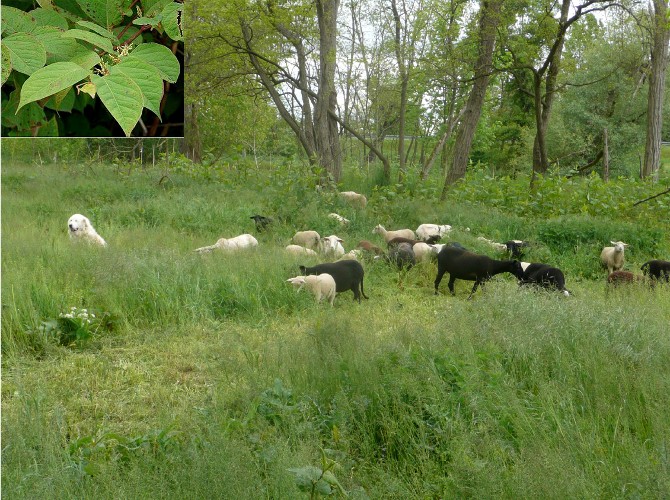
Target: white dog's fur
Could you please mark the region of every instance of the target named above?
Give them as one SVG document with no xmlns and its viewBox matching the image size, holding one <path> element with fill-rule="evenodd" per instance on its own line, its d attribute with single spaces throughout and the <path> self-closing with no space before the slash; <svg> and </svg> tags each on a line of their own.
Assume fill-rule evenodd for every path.
<svg viewBox="0 0 670 500">
<path fill-rule="evenodd" d="M 104 247 L 108 245 L 105 241 L 96 231 L 88 218 L 80 214 L 73 214 L 68 221 L 68 229 L 70 238 L 77 240 L 83 240 Z"/>
</svg>

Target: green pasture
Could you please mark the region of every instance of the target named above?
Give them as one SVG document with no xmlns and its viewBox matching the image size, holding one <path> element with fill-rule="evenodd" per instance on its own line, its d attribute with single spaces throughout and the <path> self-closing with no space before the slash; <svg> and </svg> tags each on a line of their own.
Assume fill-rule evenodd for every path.
<svg viewBox="0 0 670 500">
<path fill-rule="evenodd" d="M 532 195 L 522 195 L 523 179 L 492 179 L 482 172 L 452 192 L 445 203 L 435 202 L 438 184 L 376 187 L 366 172 L 348 171 L 343 188 L 368 194 L 368 208 L 358 212 L 327 191 L 320 192 L 299 167 L 206 169 L 175 167 L 166 178 L 162 168 L 61 165 L 39 167 L 2 163 L 2 498 L 314 498 L 328 496 L 359 498 L 665 498 L 670 490 L 670 286 L 638 286 L 608 291 L 597 257 L 610 238 L 628 241 L 626 269 L 639 273 L 640 264 L 651 258 L 670 259 L 670 201 L 666 195 L 632 209 L 631 203 L 668 187 L 616 179 L 606 186 L 593 177 L 548 185 Z M 349 291 L 336 297 L 334 309 L 292 289 L 285 279 L 299 274 L 298 264 L 317 262 L 289 257 L 283 251 L 294 231 L 309 229 L 342 237 L 347 251 L 363 238 L 383 244 L 371 231 L 379 222 L 389 229 L 415 228 L 422 222 L 453 224 L 451 239 L 489 256 L 501 257 L 476 238 L 531 240 L 527 260 L 552 263 L 563 268 L 572 297 L 518 287 L 511 275 L 496 277 L 470 301 L 466 300 L 473 283 L 458 281 L 452 298 L 443 280 L 440 296 L 432 294 L 436 265 L 430 262 L 401 273 L 382 262 L 365 262 L 365 293 L 371 298 L 358 305 Z M 248 253 L 197 255 L 192 250 L 244 232 L 256 235 L 260 247 Z M 109 245 L 105 249 L 69 240 L 65 223 L 74 212 L 86 215 Z M 94 322 L 79 328 L 58 317 L 75 307 L 96 315 Z M 278 219 L 272 230 L 258 235 L 249 216 L 259 213 Z M 334 211 L 352 220 L 344 229 L 326 215 Z"/>
</svg>

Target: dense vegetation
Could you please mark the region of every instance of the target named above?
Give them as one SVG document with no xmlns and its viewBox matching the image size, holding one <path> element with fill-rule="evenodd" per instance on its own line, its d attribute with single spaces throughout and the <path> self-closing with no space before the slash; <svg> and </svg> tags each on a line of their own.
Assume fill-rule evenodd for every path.
<svg viewBox="0 0 670 500">
<path fill-rule="evenodd" d="M 631 204 L 668 186 L 625 180 L 542 178 L 537 191 L 527 192 L 528 176 L 494 178 L 489 169 L 475 170 L 440 203 L 435 202 L 440 180 L 419 181 L 415 172 L 401 185 L 378 186 L 378 172 L 347 168 L 341 187 L 368 194 L 369 206 L 354 212 L 329 191 L 315 191 L 318 174 L 307 174 L 302 164 L 227 161 L 208 166 L 172 159 L 169 166 L 95 164 L 23 165 L 3 158 L 2 181 L 2 498 L 292 498 L 333 493 L 358 498 L 525 497 L 529 498 L 662 497 L 670 490 L 670 423 L 666 415 L 670 402 L 670 289 L 638 287 L 607 293 L 598 260 L 599 249 L 612 238 L 628 241 L 627 268 L 636 272 L 647 258 L 670 258 L 670 209 L 667 196 L 631 208 Z M 349 292 L 337 298 L 333 309 L 293 290 L 284 280 L 298 274 L 297 262 L 280 251 L 295 230 L 309 228 L 342 236 L 348 249 L 371 235 L 374 224 L 414 228 L 423 221 L 453 224 L 452 238 L 475 250 L 495 255 L 475 239 L 480 234 L 499 241 L 516 236 L 534 242 L 527 259 L 555 263 L 564 269 L 573 297 L 519 288 L 512 278 L 498 277 L 468 302 L 469 283 L 457 282 L 456 297 L 433 294 L 434 264 L 425 264 L 402 274 L 383 263 L 366 263 L 365 290 L 370 299 L 357 305 Z M 271 232 L 260 234 L 258 251 L 237 255 L 194 255 L 194 248 L 253 229 L 253 213 L 269 214 L 280 221 Z M 87 215 L 110 246 L 105 249 L 73 244 L 67 236 L 66 221 L 75 211 Z M 325 216 L 333 210 L 352 220 L 346 230 Z"/>
</svg>

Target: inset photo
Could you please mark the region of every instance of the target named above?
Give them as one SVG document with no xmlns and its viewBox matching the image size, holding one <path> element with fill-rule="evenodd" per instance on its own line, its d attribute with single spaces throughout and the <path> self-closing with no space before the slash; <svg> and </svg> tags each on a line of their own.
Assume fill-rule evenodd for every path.
<svg viewBox="0 0 670 500">
<path fill-rule="evenodd" d="M 6 137 L 184 137 L 184 80 L 183 76 L 184 42 L 182 27 L 183 0 L 84 0 L 37 2 L 22 0 L 2 1 L 1 86 L 1 136 Z"/>
</svg>

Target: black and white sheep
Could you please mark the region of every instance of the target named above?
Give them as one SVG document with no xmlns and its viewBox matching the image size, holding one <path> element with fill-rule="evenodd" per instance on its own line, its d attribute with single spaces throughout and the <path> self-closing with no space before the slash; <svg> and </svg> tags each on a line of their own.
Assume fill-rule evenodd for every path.
<svg viewBox="0 0 670 500">
<path fill-rule="evenodd" d="M 661 280 L 662 275 L 666 282 L 670 282 L 670 262 L 662 260 L 651 260 L 644 263 L 641 268 L 645 276 L 648 275 L 651 279 Z"/>
<path fill-rule="evenodd" d="M 422 224 L 417 228 L 416 233 L 417 237 L 421 240 L 426 241 L 432 236 L 439 236 L 438 240 L 452 229 L 452 226 L 448 225 Z"/>
<path fill-rule="evenodd" d="M 569 291 L 565 288 L 565 278 L 563 273 L 559 268 L 553 267 L 548 264 L 521 262 L 521 273 L 517 276 L 519 280 L 519 285 L 527 284 L 531 284 L 550 289 L 555 289 L 562 292 L 566 296 L 570 295 Z"/>
<path fill-rule="evenodd" d="M 343 260 L 335 262 L 318 264 L 312 267 L 300 266 L 300 270 L 303 275 L 319 275 L 325 273 L 330 274 L 335 281 L 337 294 L 351 289 L 354 295 L 354 299 L 361 303 L 361 294 L 365 299 L 369 299 L 364 293 L 363 288 L 364 270 L 360 263 L 354 260 Z"/>
<path fill-rule="evenodd" d="M 507 252 L 509 253 L 511 257 L 515 259 L 519 259 L 523 256 L 525 247 L 529 246 L 528 242 L 520 240 L 509 240 L 504 243 L 506 247 Z"/>
<path fill-rule="evenodd" d="M 435 282 L 435 294 L 438 294 L 438 288 L 444 274 L 448 272 L 450 276 L 448 286 L 451 294 L 455 296 L 454 287 L 455 279 L 461 279 L 475 282 L 468 300 L 472 297 L 477 288 L 492 277 L 503 272 L 508 272 L 518 277 L 521 272 L 520 263 L 516 260 L 497 261 L 486 256 L 466 251 L 455 247 L 445 246 L 438 255 L 438 270 Z"/>
</svg>

